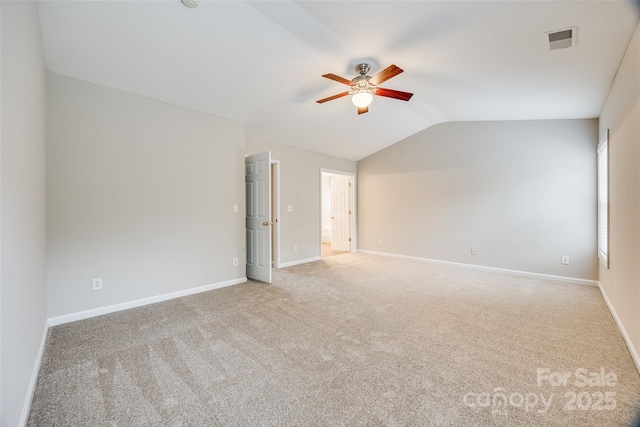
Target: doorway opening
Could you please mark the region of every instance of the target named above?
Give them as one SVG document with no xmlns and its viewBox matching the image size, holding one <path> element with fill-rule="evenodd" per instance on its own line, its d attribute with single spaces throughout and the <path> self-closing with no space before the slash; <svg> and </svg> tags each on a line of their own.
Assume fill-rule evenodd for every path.
<svg viewBox="0 0 640 427">
<path fill-rule="evenodd" d="M 355 174 L 331 170 L 321 169 L 321 209 L 320 240 L 321 244 L 320 253 L 324 257 L 339 255 L 355 251 L 356 247 L 355 242 Z"/>
</svg>

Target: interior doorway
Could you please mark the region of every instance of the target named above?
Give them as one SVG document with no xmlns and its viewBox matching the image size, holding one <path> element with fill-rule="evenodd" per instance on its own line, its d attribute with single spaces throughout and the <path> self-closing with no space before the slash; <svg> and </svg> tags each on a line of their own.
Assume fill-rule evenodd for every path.
<svg viewBox="0 0 640 427">
<path fill-rule="evenodd" d="M 320 226 L 321 256 L 325 257 L 344 254 L 355 250 L 355 184 L 355 174 L 329 170 L 321 169 L 321 222 Z"/>
</svg>

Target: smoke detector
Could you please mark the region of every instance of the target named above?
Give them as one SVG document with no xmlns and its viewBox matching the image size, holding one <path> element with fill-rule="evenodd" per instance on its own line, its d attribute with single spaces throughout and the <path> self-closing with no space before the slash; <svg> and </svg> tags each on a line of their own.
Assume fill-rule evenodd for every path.
<svg viewBox="0 0 640 427">
<path fill-rule="evenodd" d="M 569 28 L 548 32 L 547 33 L 550 50 L 554 50 L 568 48 L 576 46 L 576 33 L 577 27 L 571 27 Z"/>
<path fill-rule="evenodd" d="M 181 1 L 186 7 L 191 8 L 196 8 L 198 5 L 198 0 L 181 0 Z"/>
</svg>

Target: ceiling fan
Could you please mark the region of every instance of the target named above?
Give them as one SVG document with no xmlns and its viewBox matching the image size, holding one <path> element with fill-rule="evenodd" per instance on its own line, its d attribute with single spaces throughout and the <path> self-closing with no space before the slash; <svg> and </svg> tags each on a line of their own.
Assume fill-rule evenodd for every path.
<svg viewBox="0 0 640 427">
<path fill-rule="evenodd" d="M 361 63 L 354 68 L 359 75 L 351 80 L 332 74 L 326 74 L 322 76 L 329 79 L 342 83 L 351 87 L 351 90 L 335 95 L 316 101 L 318 103 L 322 103 L 353 94 L 352 99 L 353 104 L 358 108 L 358 114 L 367 113 L 372 100 L 374 95 L 382 96 L 407 101 L 414 95 L 411 93 L 378 87 L 378 85 L 394 77 L 403 72 L 403 70 L 395 65 L 391 65 L 372 77 L 367 75 L 370 69 L 369 64 Z"/>
</svg>

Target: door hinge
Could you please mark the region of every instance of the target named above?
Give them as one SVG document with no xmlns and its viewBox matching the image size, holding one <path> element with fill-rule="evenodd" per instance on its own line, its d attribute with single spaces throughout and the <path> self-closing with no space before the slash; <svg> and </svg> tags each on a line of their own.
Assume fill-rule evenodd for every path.
<svg viewBox="0 0 640 427">
<path fill-rule="evenodd" d="M 353 186 L 352 185 L 351 181 L 350 183 L 349 181 L 349 187 Z"/>
<path fill-rule="evenodd" d="M 351 242 L 351 238 L 349 238 L 349 242 Z"/>
<path fill-rule="evenodd" d="M 350 215 L 352 213 L 350 209 L 349 212 Z"/>
</svg>

